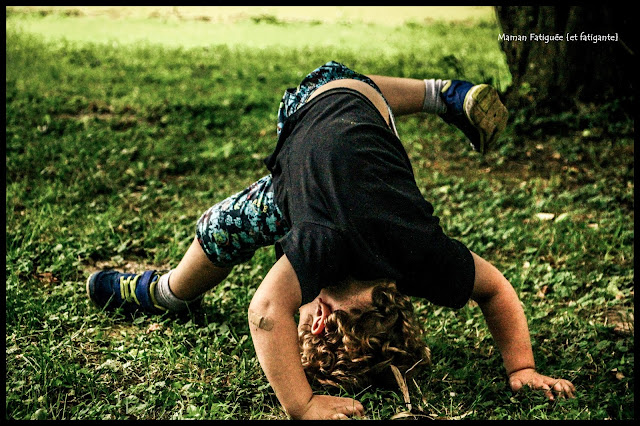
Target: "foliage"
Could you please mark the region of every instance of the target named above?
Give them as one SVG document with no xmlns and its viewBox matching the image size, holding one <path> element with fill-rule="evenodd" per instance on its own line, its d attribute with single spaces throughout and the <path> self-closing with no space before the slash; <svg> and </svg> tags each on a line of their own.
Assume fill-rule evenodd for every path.
<svg viewBox="0 0 640 426">
<path fill-rule="evenodd" d="M 267 173 L 261 161 L 275 145 L 275 109 L 285 88 L 296 84 L 305 73 L 332 58 L 367 73 L 414 77 L 449 77 L 457 70 L 470 80 L 505 82 L 498 46 L 489 44 L 497 29 L 487 24 L 415 24 L 391 30 L 408 43 L 393 45 L 379 52 L 358 48 L 367 41 L 353 37 L 348 47 L 249 48 L 215 45 L 185 49 L 152 45 L 117 45 L 44 39 L 18 28 L 21 16 L 7 15 L 6 50 L 6 419 L 260 419 L 285 418 L 255 358 L 244 313 L 252 295 L 274 260 L 272 248 L 260 249 L 252 261 L 237 267 L 223 283 L 205 297 L 202 309 L 182 316 L 139 316 L 130 321 L 117 314 L 102 312 L 89 303 L 83 286 L 90 271 L 110 267 L 132 270 L 176 265 L 193 239 L 195 220 L 211 205 Z M 578 388 L 578 399 L 548 402 L 536 392 L 510 393 L 500 361 L 477 305 L 452 312 L 415 300 L 433 352 L 434 367 L 409 384 L 415 409 L 434 417 L 477 419 L 626 419 L 634 418 L 633 255 L 633 120 L 624 121 L 625 131 L 618 137 L 584 123 L 556 136 L 536 135 L 522 141 L 511 125 L 499 146 L 484 158 L 470 151 L 458 133 L 433 116 L 399 118 L 398 127 L 413 164 L 419 188 L 433 204 L 445 230 L 501 269 L 518 291 L 528 315 L 538 367 L 542 372 L 571 379 Z M 405 409 L 400 393 L 370 389 L 358 395 L 371 419 L 386 419 Z M 290 24 L 260 19 L 253 24 L 286 29 Z"/>
</svg>

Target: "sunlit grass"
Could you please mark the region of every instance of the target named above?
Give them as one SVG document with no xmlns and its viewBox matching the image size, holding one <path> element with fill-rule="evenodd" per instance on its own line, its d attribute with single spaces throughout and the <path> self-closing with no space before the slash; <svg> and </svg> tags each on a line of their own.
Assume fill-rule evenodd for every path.
<svg viewBox="0 0 640 426">
<path fill-rule="evenodd" d="M 423 51 L 425 56 L 430 54 L 436 42 L 441 42 L 440 35 L 448 30 L 447 20 L 433 28 L 421 26 L 414 31 L 396 29 L 356 20 L 352 22 L 338 20 L 321 25 L 306 21 L 294 21 L 286 24 L 275 15 L 247 17 L 236 22 L 231 20 L 209 21 L 194 19 L 170 19 L 137 15 L 115 18 L 110 14 L 91 15 L 80 17 L 68 16 L 62 13 L 32 14 L 28 19 L 18 13 L 11 16 L 6 25 L 10 28 L 15 25 L 23 31 L 38 34 L 48 41 L 68 40 L 73 42 L 119 44 L 129 45 L 142 43 L 159 44 L 168 47 L 188 48 L 221 45 L 232 47 L 297 49 L 302 48 L 326 48 L 329 54 L 331 49 L 361 51 L 370 54 L 375 52 L 388 53 L 404 49 Z M 420 24 L 419 18 L 407 13 L 406 20 L 414 25 Z M 460 50 L 458 45 L 446 47 L 451 50 Z M 490 40 L 497 47 L 496 36 Z"/>
<path fill-rule="evenodd" d="M 274 18 L 282 22 L 351 23 L 371 23 L 381 25 L 397 26 L 409 22 L 421 23 L 434 20 L 476 22 L 495 20 L 495 15 L 492 7 L 484 6 L 185 6 L 45 6 L 12 6 L 11 10 L 61 13 L 70 16 L 107 16 L 113 19 L 144 18 L 157 18 L 165 20 L 197 20 L 209 22 L 236 22 L 253 18 Z"/>
</svg>

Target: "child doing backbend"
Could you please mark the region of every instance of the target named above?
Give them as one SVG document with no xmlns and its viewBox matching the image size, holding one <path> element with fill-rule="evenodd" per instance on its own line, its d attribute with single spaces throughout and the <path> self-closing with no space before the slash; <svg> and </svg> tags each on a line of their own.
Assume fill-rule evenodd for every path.
<svg viewBox="0 0 640 426">
<path fill-rule="evenodd" d="M 270 174 L 207 210 L 197 222 L 195 239 L 178 266 L 170 272 L 146 271 L 137 275 L 104 270 L 90 275 L 86 288 L 91 299 L 102 307 L 153 312 L 178 311 L 199 302 L 203 294 L 223 280 L 234 265 L 250 260 L 257 248 L 275 244 L 277 261 L 257 289 L 248 309 L 249 326 L 258 359 L 281 404 L 291 417 L 302 419 L 342 418 L 365 415 L 362 405 L 353 399 L 313 393 L 310 382 L 350 388 L 389 383 L 392 365 L 404 373 L 430 361 L 409 297 L 420 297 L 436 304 L 459 309 L 471 298 L 478 303 L 499 349 L 513 391 L 525 386 L 542 390 L 551 400 L 555 395 L 573 397 L 574 388 L 570 381 L 543 376 L 536 371 L 526 319 L 515 290 L 499 271 L 460 242 L 445 235 L 431 205 L 422 196 L 416 184 L 409 159 L 397 135 L 393 116 L 422 112 L 435 113 L 462 130 L 476 150 L 483 152 L 506 126 L 507 113 L 494 88 L 456 80 L 424 80 L 362 75 L 336 62 L 329 62 L 309 74 L 296 89 L 287 89 L 279 108 L 276 149 L 265 161 Z"/>
</svg>

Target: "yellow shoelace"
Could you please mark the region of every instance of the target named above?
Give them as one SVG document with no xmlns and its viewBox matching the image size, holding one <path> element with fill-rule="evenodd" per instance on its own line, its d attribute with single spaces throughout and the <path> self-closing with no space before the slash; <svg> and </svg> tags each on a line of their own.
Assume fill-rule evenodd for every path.
<svg viewBox="0 0 640 426">
<path fill-rule="evenodd" d="M 135 292 L 138 281 L 142 274 L 140 274 L 128 277 L 120 277 L 120 290 L 123 301 L 131 303 L 135 303 L 140 306 L 142 305 L 137 298 Z M 155 296 L 155 287 L 159 280 L 154 280 L 150 285 L 150 293 L 151 299 L 153 306 L 160 310 L 165 311 L 168 309 L 162 306 L 157 303 Z"/>
<path fill-rule="evenodd" d="M 136 286 L 139 279 L 141 275 L 134 275 L 136 276 L 124 277 L 120 277 L 120 290 L 123 301 L 130 302 L 134 302 L 138 305 L 141 305 L 135 293 Z"/>
</svg>

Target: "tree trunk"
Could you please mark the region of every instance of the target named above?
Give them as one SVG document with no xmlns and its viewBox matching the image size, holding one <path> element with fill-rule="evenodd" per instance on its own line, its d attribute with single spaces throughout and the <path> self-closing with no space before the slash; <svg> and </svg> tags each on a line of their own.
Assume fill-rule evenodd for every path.
<svg viewBox="0 0 640 426">
<path fill-rule="evenodd" d="M 629 8 L 621 5 L 584 7 L 572 6 L 496 6 L 496 12 L 502 33 L 498 36 L 512 76 L 512 83 L 505 94 L 506 105 L 511 109 L 533 109 L 537 115 L 547 115 L 574 109 L 580 103 L 603 104 L 619 98 L 632 98 L 634 89 L 632 75 L 635 58 L 634 34 L 630 30 L 633 14 Z M 601 36 L 610 36 L 618 40 L 594 40 Z"/>
</svg>

